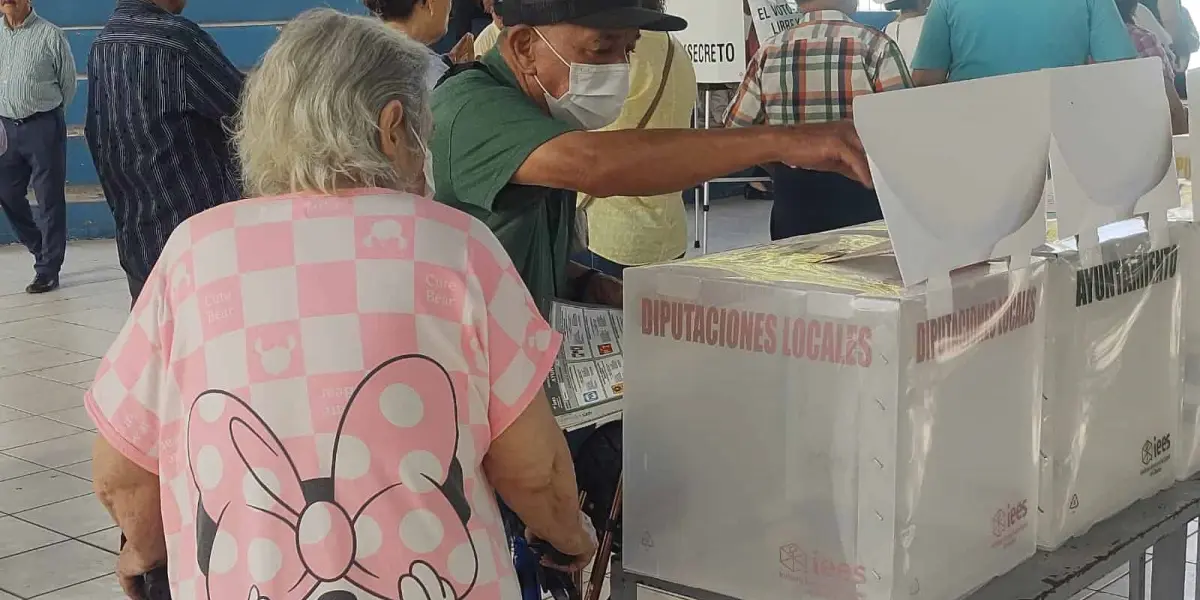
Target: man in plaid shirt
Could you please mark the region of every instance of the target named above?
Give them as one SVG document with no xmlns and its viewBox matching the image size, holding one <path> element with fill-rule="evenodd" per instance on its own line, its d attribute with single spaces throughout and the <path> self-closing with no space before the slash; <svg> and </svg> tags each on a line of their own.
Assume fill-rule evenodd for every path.
<svg viewBox="0 0 1200 600">
<path fill-rule="evenodd" d="M 798 5 L 805 14 L 794 28 L 766 41 L 752 59 L 725 120 L 728 127 L 822 123 L 852 119 L 855 96 L 913 87 L 905 61 L 897 45 L 881 32 L 853 21 L 849 15 L 857 9 L 857 0 L 802 0 Z M 883 218 L 875 191 L 840 175 L 774 165 L 769 167 L 775 186 L 775 200 L 771 220 L 772 240 L 825 231 Z"/>
</svg>

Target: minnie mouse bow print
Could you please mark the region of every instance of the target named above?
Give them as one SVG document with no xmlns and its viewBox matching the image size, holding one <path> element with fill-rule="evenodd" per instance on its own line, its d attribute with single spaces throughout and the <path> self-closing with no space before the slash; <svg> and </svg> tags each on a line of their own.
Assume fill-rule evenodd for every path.
<svg viewBox="0 0 1200 600">
<path fill-rule="evenodd" d="M 466 597 L 477 582 L 479 556 L 467 527 L 471 515 L 461 466 L 456 457 L 459 441 L 457 397 L 449 374 L 439 363 L 422 355 L 407 355 L 389 360 L 369 373 L 350 396 L 333 439 L 332 456 L 323 461 L 311 435 L 294 438 L 287 448 L 251 405 L 225 391 L 206 391 L 193 403 L 187 422 L 187 449 L 193 482 L 200 498 L 197 513 L 197 557 L 209 600 L 306 600 L 323 584 L 358 587 L 371 597 L 387 600 L 456 600 Z M 310 411 L 306 398 L 254 398 L 256 407 L 272 403 L 295 403 L 287 411 Z M 302 480 L 301 471 L 329 475 Z M 330 465 L 323 473 L 317 463 Z M 297 462 L 306 455 L 315 460 Z"/>
</svg>

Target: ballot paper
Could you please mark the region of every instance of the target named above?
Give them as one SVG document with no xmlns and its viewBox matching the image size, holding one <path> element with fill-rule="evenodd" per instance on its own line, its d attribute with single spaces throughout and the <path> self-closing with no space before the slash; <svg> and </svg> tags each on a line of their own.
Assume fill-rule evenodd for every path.
<svg viewBox="0 0 1200 600">
<path fill-rule="evenodd" d="M 556 301 L 551 308 L 550 321 L 552 326 L 563 335 L 563 341 L 551 372 L 544 387 L 559 426 L 565 429 L 575 429 L 604 421 L 622 411 L 625 385 L 623 355 L 621 345 L 623 317 L 620 309 Z"/>
<path fill-rule="evenodd" d="M 1046 190 L 1051 125 L 1048 103 L 1030 98 L 1045 98 L 1047 85 L 1043 74 L 1032 73 L 860 96 L 855 101 L 855 124 L 868 155 L 872 176 L 906 286 L 940 278 L 956 268 L 992 259 L 1009 258 L 1022 265 L 1045 238 Z"/>
<path fill-rule="evenodd" d="M 1162 83 L 1161 62 L 1151 58 L 1042 71 L 1048 81 L 1050 116 L 1050 160 L 1056 217 L 1063 236 L 1080 235 L 1082 246 L 1094 245 L 1098 228 L 1139 215 L 1150 214 L 1152 235 L 1166 234 L 1166 211 L 1179 205 L 1178 177 L 1174 158 L 1169 109 Z"/>
<path fill-rule="evenodd" d="M 855 101 L 855 125 L 867 151 L 872 174 L 906 285 L 912 285 L 979 261 L 1008 257 L 1019 266 L 1044 237 L 1044 213 L 1053 212 L 1063 237 L 1082 235 L 1084 247 L 1094 247 L 1098 227 L 1140 214 L 1151 214 L 1153 235 L 1165 231 L 1166 211 L 1180 202 L 1166 100 L 1161 82 L 1161 65 L 1151 58 L 1017 74 L 858 97 Z"/>
</svg>

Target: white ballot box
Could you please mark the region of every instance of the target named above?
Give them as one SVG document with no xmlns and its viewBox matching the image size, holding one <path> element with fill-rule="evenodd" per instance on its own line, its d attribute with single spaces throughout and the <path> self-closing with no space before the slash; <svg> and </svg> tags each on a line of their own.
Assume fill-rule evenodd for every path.
<svg viewBox="0 0 1200 600">
<path fill-rule="evenodd" d="M 1181 288 L 1179 247 L 1169 242 L 1155 246 L 1142 218 L 1100 227 L 1098 246 L 1081 254 L 1073 240 L 1054 242 L 1037 253 L 1049 261 L 1046 291 L 1047 340 L 1042 435 L 1043 472 L 1040 499 L 1039 546 L 1053 549 L 1138 500 L 1172 485 L 1184 450 L 1179 444 Z"/>
<path fill-rule="evenodd" d="M 1174 449 L 1177 457 L 1176 471 L 1178 480 L 1186 479 L 1200 472 L 1200 286 L 1200 224 L 1195 221 L 1193 208 L 1189 206 L 1172 210 L 1168 217 L 1172 243 L 1178 247 L 1179 257 L 1179 276 L 1183 287 L 1182 318 L 1182 342 L 1181 357 L 1183 381 L 1182 386 L 1182 414 L 1178 443 Z"/>
<path fill-rule="evenodd" d="M 625 272 L 625 381 L 637 401 L 625 406 L 625 569 L 744 600 L 811 599 L 836 600 L 953 600 L 1014 567 L 1034 553 L 1038 473 L 1038 425 L 1045 330 L 1042 302 L 1046 265 L 1038 260 L 1016 271 L 992 261 L 957 271 L 933 303 L 923 285 L 904 287 L 883 226 L 866 226 Z"/>
</svg>

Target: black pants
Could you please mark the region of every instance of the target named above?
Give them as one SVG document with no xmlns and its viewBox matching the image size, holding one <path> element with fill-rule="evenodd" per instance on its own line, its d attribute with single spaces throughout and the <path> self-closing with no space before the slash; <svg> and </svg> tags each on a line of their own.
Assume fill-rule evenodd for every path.
<svg viewBox="0 0 1200 600">
<path fill-rule="evenodd" d="M 4 127 L 8 140 L 8 149 L 0 158 L 0 207 L 7 218 L 17 238 L 35 256 L 35 270 L 38 275 L 57 276 L 64 261 L 67 238 L 65 187 L 66 171 L 66 129 L 62 108 L 17 120 L 0 117 L 0 126 Z M 26 196 L 31 183 L 39 205 L 36 217 Z"/>
<path fill-rule="evenodd" d="M 876 192 L 856 182 L 838 174 L 774 166 L 770 170 L 774 185 L 774 200 L 770 224 L 772 240 L 778 240 L 796 236 L 827 231 L 883 219 Z"/>
<path fill-rule="evenodd" d="M 131 297 L 131 307 L 136 304 L 146 282 L 141 276 L 135 275 L 128 271 L 126 271 L 127 277 L 127 281 Z"/>
</svg>

